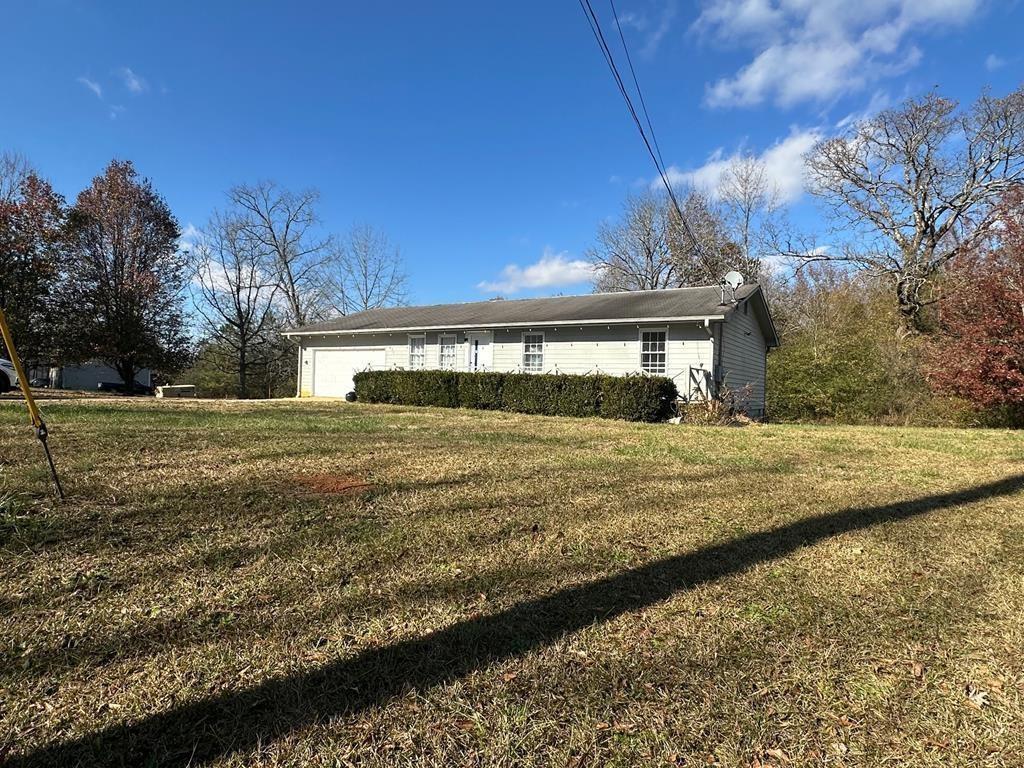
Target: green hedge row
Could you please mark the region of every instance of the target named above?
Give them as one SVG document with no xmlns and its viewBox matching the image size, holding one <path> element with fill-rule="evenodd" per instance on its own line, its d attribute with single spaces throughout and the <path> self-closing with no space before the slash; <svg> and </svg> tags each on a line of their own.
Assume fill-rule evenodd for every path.
<svg viewBox="0 0 1024 768">
<path fill-rule="evenodd" d="M 443 407 L 459 407 L 510 411 L 534 414 L 584 417 L 592 416 L 633 421 L 656 422 L 670 417 L 678 393 L 674 382 L 669 378 L 637 375 L 628 376 L 504 373 L 471 373 L 431 370 L 383 370 L 356 373 L 354 380 L 357 400 L 364 402 Z"/>
</svg>

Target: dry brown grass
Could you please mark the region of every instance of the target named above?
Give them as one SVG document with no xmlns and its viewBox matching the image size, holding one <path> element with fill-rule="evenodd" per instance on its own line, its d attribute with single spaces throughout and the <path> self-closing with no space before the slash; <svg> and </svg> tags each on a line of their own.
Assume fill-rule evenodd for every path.
<svg viewBox="0 0 1024 768">
<path fill-rule="evenodd" d="M 102 400 L 111 401 L 129 401 L 139 399 L 135 397 L 129 397 L 114 395 L 108 392 L 81 390 L 72 390 L 37 388 L 32 389 L 33 396 L 37 401 L 48 400 L 76 401 L 83 400 L 98 401 Z M 15 402 L 24 403 L 24 397 L 20 391 L 16 388 L 4 393 L 0 393 L 0 402 Z"/>
<path fill-rule="evenodd" d="M 1021 765 L 1024 737 L 1024 443 L 1017 433 L 990 431 L 820 427 L 697 428 L 316 402 L 230 403 L 134 401 L 46 403 L 54 448 L 70 498 L 54 504 L 35 440 L 15 404 L 0 405 L 0 759 L 14 765 L 666 765 Z M 345 477 L 374 485 L 371 493 L 311 493 L 296 477 Z"/>
</svg>

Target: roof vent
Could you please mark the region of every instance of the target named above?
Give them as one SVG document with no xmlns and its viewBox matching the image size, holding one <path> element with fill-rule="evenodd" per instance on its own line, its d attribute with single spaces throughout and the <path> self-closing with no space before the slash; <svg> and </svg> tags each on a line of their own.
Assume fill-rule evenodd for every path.
<svg viewBox="0 0 1024 768">
<path fill-rule="evenodd" d="M 723 278 L 721 284 L 722 304 L 732 303 L 736 303 L 736 292 L 745 282 L 743 275 L 737 271 L 733 270 L 727 273 Z M 727 302 L 727 292 L 729 297 Z"/>
</svg>

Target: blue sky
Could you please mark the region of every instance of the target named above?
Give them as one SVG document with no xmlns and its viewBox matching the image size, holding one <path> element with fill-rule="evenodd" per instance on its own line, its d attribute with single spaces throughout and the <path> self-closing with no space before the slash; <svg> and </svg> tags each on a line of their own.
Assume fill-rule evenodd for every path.
<svg viewBox="0 0 1024 768">
<path fill-rule="evenodd" d="M 232 184 L 270 178 L 290 187 L 319 187 L 325 228 L 340 233 L 358 221 L 382 228 L 403 249 L 413 302 L 471 300 L 495 295 L 524 296 L 588 290 L 579 261 L 602 219 L 616 215 L 626 194 L 649 183 L 655 174 L 575 0 L 505 3 L 63 2 L 1 0 L 7 66 L 0 70 L 0 148 L 21 152 L 71 200 L 112 157 L 131 159 L 166 198 L 183 226 L 201 226 Z M 968 102 L 987 84 L 1000 94 L 1019 85 L 1024 55 L 1018 53 L 1024 10 L 1019 3 L 971 0 L 730 0 L 719 1 L 617 0 L 617 5 L 662 148 L 674 177 L 713 189 L 719 163 L 738 151 L 761 154 L 800 226 L 817 227 L 818 212 L 800 188 L 800 153 L 848 119 L 932 88 Z M 592 0 L 609 33 L 612 29 L 607 0 Z"/>
</svg>

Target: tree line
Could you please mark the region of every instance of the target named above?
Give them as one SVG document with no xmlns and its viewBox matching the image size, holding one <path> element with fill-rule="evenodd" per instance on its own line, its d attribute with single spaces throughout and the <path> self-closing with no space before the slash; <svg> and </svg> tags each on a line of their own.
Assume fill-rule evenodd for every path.
<svg viewBox="0 0 1024 768">
<path fill-rule="evenodd" d="M 341 236 L 323 232 L 318 214 L 319 193 L 313 189 L 292 192 L 270 181 L 230 188 L 223 208 L 214 212 L 192 245 L 196 311 L 201 339 L 195 363 L 188 374 L 207 394 L 234 394 L 238 396 L 287 396 L 295 393 L 295 347 L 282 336 L 283 330 L 343 314 L 402 303 L 406 295 L 406 277 L 400 252 L 383 232 L 368 225 L 357 225 Z"/>
<path fill-rule="evenodd" d="M 599 227 L 595 244 L 585 253 L 595 269 L 595 291 L 646 290 L 717 284 L 726 271 L 737 269 L 749 279 L 756 281 L 762 276 L 764 262 L 777 250 L 777 242 L 787 227 L 778 191 L 771 182 L 763 163 L 752 157 L 736 158 L 726 167 L 714 196 L 694 189 L 679 190 L 679 209 L 666 194 L 650 192 L 628 197 L 619 220 L 603 222 Z"/>
<path fill-rule="evenodd" d="M 818 141 L 804 159 L 806 186 L 824 215 L 827 231 L 807 235 L 788 221 L 763 164 L 754 157 L 739 158 L 726 168 L 714 195 L 682 189 L 680 212 L 664 196 L 651 193 L 629 198 L 619 219 L 601 227 L 589 257 L 595 268 L 597 290 L 650 289 L 716 283 L 728 269 L 737 269 L 764 286 L 781 332 L 782 346 L 769 357 L 768 410 L 779 419 L 934 423 L 967 420 L 973 423 L 1024 423 L 1024 88 L 998 98 L 986 90 L 966 108 L 934 91 L 846 126 L 839 134 Z"/>
<path fill-rule="evenodd" d="M 986 91 L 966 108 L 934 91 L 846 126 L 839 134 L 820 140 L 805 158 L 806 186 L 821 208 L 829 229 L 811 235 L 792 225 L 762 161 L 746 156 L 730 163 L 713 193 L 680 189 L 678 208 L 660 194 L 630 196 L 619 219 L 603 223 L 587 256 L 594 266 L 595 290 L 631 290 L 714 284 L 731 268 L 764 285 L 781 331 L 782 347 L 769 357 L 769 410 L 778 418 L 936 422 L 954 417 L 989 423 L 1024 423 L 1024 89 L 998 97 Z M 179 223 L 160 194 L 126 161 L 114 161 L 69 205 L 22 157 L 0 155 L 0 297 L 26 361 L 31 364 L 104 361 L 128 383 L 142 367 L 170 376 L 182 370 L 208 394 L 253 397 L 294 393 L 294 353 L 281 330 L 335 315 L 403 302 L 406 281 L 400 252 L 380 230 L 360 225 L 339 236 L 323 230 L 317 190 L 290 190 L 271 182 L 238 185 L 225 193 L 224 202 L 183 249 Z"/>
<path fill-rule="evenodd" d="M 323 232 L 317 210 L 319 195 L 315 190 L 291 191 L 269 181 L 233 187 L 226 193 L 224 206 L 184 245 L 178 220 L 149 180 L 140 176 L 130 161 L 113 160 L 70 205 L 20 155 L 0 154 L 0 299 L 27 367 L 101 361 L 115 370 L 127 386 L 146 367 L 168 381 L 177 374 L 199 379 L 207 394 L 246 397 L 294 392 L 294 350 L 282 335 L 283 329 L 336 315 L 401 302 L 406 292 L 401 253 L 382 231 L 360 224 L 341 236 Z"/>
</svg>

